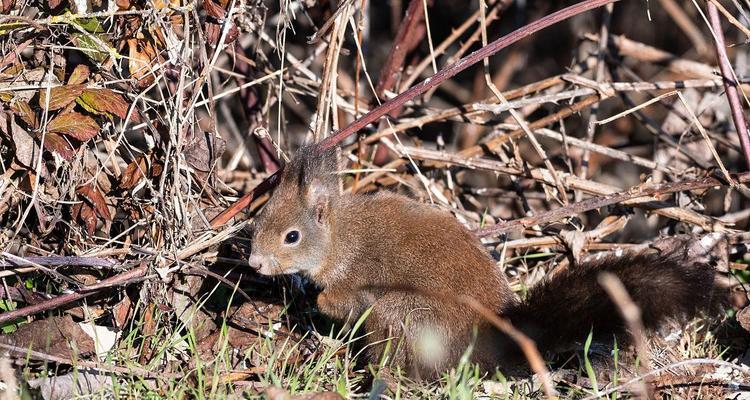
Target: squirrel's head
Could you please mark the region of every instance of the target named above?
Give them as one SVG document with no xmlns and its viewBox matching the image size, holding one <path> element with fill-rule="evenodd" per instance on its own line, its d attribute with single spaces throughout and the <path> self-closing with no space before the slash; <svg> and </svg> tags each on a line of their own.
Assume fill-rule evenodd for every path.
<svg viewBox="0 0 750 400">
<path fill-rule="evenodd" d="M 338 179 L 336 175 L 337 165 L 335 151 L 329 150 L 317 155 L 313 145 L 299 149 L 293 160 L 285 166 L 280 178 L 280 182 L 269 201 L 256 219 L 252 240 L 252 251 L 249 260 L 249 265 L 263 275 L 275 275 L 302 272 L 313 274 L 321 264 L 328 249 L 331 234 L 330 225 L 334 204 L 339 194 Z"/>
</svg>

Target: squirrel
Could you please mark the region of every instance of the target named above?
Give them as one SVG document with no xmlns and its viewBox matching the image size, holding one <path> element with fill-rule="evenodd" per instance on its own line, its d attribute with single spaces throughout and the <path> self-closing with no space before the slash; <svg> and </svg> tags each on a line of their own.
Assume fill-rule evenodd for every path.
<svg viewBox="0 0 750 400">
<path fill-rule="evenodd" d="M 416 378 L 433 378 L 457 365 L 468 348 L 472 345 L 471 360 L 487 372 L 523 361 L 514 343 L 478 314 L 454 299 L 463 296 L 469 296 L 511 323 L 534 341 L 540 351 L 553 351 L 585 339 L 591 330 L 599 337 L 605 338 L 624 333 L 626 329 L 618 311 L 596 279 L 602 270 L 618 277 L 640 308 L 643 326 L 653 330 L 665 319 L 678 316 L 692 317 L 708 308 L 715 293 L 714 268 L 704 263 L 689 264 L 678 254 L 642 254 L 631 257 L 608 258 L 558 271 L 553 277 L 531 287 L 523 300 L 513 292 L 505 276 L 477 238 L 449 213 L 395 193 L 340 194 L 336 150 L 319 150 L 312 145 L 299 149 L 293 160 L 284 166 L 278 185 L 269 201 L 255 218 L 251 242 L 250 266 L 262 275 L 303 273 L 322 289 L 317 299 L 318 311 L 338 322 L 352 321 L 369 312 L 364 322 L 367 343 L 365 355 L 369 362 L 377 362 L 382 356 L 389 338 L 399 338 L 392 361 Z"/>
</svg>

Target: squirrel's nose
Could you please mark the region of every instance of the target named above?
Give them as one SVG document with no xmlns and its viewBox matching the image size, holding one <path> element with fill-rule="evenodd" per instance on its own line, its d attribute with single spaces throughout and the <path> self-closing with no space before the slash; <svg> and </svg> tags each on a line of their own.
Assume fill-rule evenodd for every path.
<svg viewBox="0 0 750 400">
<path fill-rule="evenodd" d="M 257 254 L 251 254 L 248 260 L 250 267 L 256 270 L 260 270 L 263 268 L 264 264 L 264 257 L 261 256 Z"/>
</svg>

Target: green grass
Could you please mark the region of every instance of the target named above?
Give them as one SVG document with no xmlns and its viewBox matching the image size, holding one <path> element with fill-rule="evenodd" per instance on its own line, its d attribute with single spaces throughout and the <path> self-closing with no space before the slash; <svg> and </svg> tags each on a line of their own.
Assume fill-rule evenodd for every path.
<svg viewBox="0 0 750 400">
<path fill-rule="evenodd" d="M 186 321 L 192 321 L 193 315 L 178 320 L 171 311 L 162 312 L 154 306 L 156 323 L 153 336 L 147 339 L 141 333 L 145 324 L 142 318 L 131 321 L 124 331 L 117 348 L 111 352 L 104 365 L 138 368 L 156 373 L 158 379 L 147 379 L 135 369 L 132 374 L 112 374 L 112 384 L 109 388 L 87 398 L 125 397 L 155 399 L 222 399 L 241 393 L 248 398 L 262 398 L 262 389 L 271 386 L 283 388 L 292 395 L 332 390 L 346 398 L 368 398 L 372 389 L 390 399 L 472 399 L 476 398 L 499 399 L 535 399 L 544 397 L 537 379 L 530 377 L 506 377 L 499 372 L 484 377 L 476 366 L 469 362 L 471 348 L 467 350 L 458 366 L 447 372 L 436 382 L 415 382 L 390 363 L 389 354 L 400 345 L 397 340 L 390 341 L 378 365 L 364 367 L 358 364 L 366 334 L 362 328 L 368 312 L 352 323 L 350 329 L 331 328 L 326 334 L 310 331 L 293 338 L 279 335 L 271 322 L 264 326 L 250 346 L 244 349 L 234 349 L 229 342 L 229 324 L 224 320 L 219 321 L 218 338 L 213 347 L 216 351 L 202 357 L 196 329 Z M 567 379 L 559 379 L 554 383 L 562 398 L 578 397 L 597 394 L 597 376 L 603 372 L 611 378 L 602 387 L 608 389 L 628 379 L 626 370 L 636 370 L 630 359 L 623 357 L 616 341 L 610 355 L 612 368 L 608 371 L 599 371 L 589 357 L 593 335 L 586 337 L 581 368 L 565 363 L 555 365 L 579 375 L 572 383 Z M 669 344 L 669 356 L 683 359 L 696 357 L 723 358 L 722 350 L 701 321 L 685 326 L 676 345 Z M 256 375 L 243 377 L 238 383 L 226 380 L 230 373 L 240 371 L 244 368 L 255 368 Z M 27 367 L 23 377 L 30 379 L 47 374 L 46 369 Z M 311 354 L 303 354 L 304 362 L 294 362 L 311 341 L 319 343 Z M 139 364 L 139 356 L 150 342 L 151 360 L 143 365 Z M 618 390 L 606 397 L 610 399 L 628 397 L 628 390 Z M 593 388 L 577 386 L 578 378 L 587 378 Z M 62 374 L 75 370 L 62 367 L 48 373 Z M 136 304 L 136 315 L 144 315 L 145 304 Z M 195 307 L 204 307 L 210 296 L 205 295 Z M 158 376 L 164 371 L 183 376 L 179 377 Z M 660 363 L 670 363 L 667 358 Z"/>
</svg>

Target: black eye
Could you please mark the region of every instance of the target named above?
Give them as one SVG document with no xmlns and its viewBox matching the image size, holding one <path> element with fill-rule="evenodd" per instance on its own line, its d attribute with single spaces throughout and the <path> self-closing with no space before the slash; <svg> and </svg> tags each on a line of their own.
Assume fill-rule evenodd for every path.
<svg viewBox="0 0 750 400">
<path fill-rule="evenodd" d="M 284 241 L 285 244 L 293 244 L 299 241 L 300 235 L 299 231 L 295 230 L 292 230 L 286 234 Z"/>
</svg>

